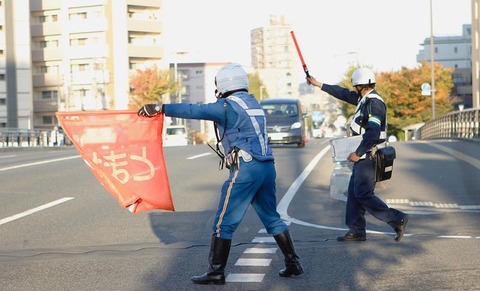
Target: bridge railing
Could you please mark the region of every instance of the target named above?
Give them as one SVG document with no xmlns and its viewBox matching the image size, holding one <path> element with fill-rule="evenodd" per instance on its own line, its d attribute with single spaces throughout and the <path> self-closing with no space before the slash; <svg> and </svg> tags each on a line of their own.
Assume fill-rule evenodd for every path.
<svg viewBox="0 0 480 291">
<path fill-rule="evenodd" d="M 447 138 L 470 139 L 480 139 L 480 121 L 479 123 L 480 108 L 476 108 L 474 109 L 470 109 L 453 112 L 443 116 L 427 122 L 419 129 L 417 134 L 420 139 L 434 139 Z"/>
<path fill-rule="evenodd" d="M 68 144 L 68 140 L 65 140 L 65 136 L 63 132 L 55 130 L 32 130 L 18 129 L 0 128 L 0 148 L 13 147 L 37 147 L 58 146 L 62 146 Z"/>
</svg>

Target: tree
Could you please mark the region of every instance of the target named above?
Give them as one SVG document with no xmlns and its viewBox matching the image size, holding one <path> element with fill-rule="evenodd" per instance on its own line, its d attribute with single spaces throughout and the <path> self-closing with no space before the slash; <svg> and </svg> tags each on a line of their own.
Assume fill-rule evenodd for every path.
<svg viewBox="0 0 480 291">
<path fill-rule="evenodd" d="M 264 99 L 268 97 L 268 92 L 262 81 L 259 76 L 258 72 L 256 72 L 252 74 L 248 74 L 249 90 L 250 94 L 254 94 L 255 98 L 260 101 L 260 100 L 263 96 L 263 100 Z"/>
<path fill-rule="evenodd" d="M 403 68 L 397 72 L 393 72 L 379 73 L 377 82 L 378 84 L 377 90 L 387 104 L 388 108 L 387 118 L 389 126 L 389 132 L 398 136 L 401 131 L 403 133 L 402 128 L 416 123 L 425 122 L 432 119 L 432 101 L 431 96 L 421 96 L 421 84 L 431 82 L 431 72 L 430 65 L 425 62 L 413 69 Z M 452 69 L 445 68 L 440 64 L 436 63 L 434 67 L 435 89 L 435 112 L 437 117 L 445 114 L 454 110 L 454 103 L 458 101 L 458 98 L 450 95 L 454 84 L 452 78 Z"/>
<path fill-rule="evenodd" d="M 130 97 L 130 107 L 138 108 L 145 104 L 152 103 L 163 103 L 163 96 L 167 93 L 176 93 L 179 89 L 179 84 L 174 79 L 172 72 L 168 70 L 160 71 L 155 67 L 151 68 L 148 68 L 144 70 L 136 70 L 136 74 L 130 78 L 130 84 L 131 92 Z"/>
<path fill-rule="evenodd" d="M 388 134 L 399 137 L 403 136 L 403 128 L 409 125 L 430 120 L 432 116 L 432 111 L 431 96 L 421 96 L 421 85 L 424 83 L 429 83 L 431 79 L 430 65 L 424 62 L 418 67 L 411 69 L 403 67 L 399 71 L 385 72 L 380 72 L 376 74 L 377 82 L 375 89 L 387 104 L 387 110 Z M 453 87 L 452 74 L 452 69 L 441 67 L 443 65 L 436 63 L 434 72 L 436 92 L 435 93 L 435 108 L 436 116 L 440 116 L 452 111 L 454 109 L 453 104 L 458 101 L 458 98 L 450 96 Z M 353 72 L 357 67 L 352 66 L 348 70 L 343 79 L 339 84 L 340 86 L 354 90 L 350 80 Z M 355 110 L 355 106 L 343 102 L 342 107 L 342 112 L 347 116 L 352 116 Z"/>
</svg>

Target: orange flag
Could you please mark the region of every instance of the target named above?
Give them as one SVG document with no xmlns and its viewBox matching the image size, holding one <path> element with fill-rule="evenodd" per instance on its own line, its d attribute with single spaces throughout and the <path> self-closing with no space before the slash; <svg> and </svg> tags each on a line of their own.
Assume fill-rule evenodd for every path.
<svg viewBox="0 0 480 291">
<path fill-rule="evenodd" d="M 120 205 L 134 213 L 155 209 L 174 210 L 166 167 L 163 154 L 162 142 L 163 114 L 152 118 L 138 117 L 136 111 L 82 111 L 80 112 L 57 112 L 56 115 L 63 129 L 92 172 L 99 181 L 117 200 Z"/>
</svg>

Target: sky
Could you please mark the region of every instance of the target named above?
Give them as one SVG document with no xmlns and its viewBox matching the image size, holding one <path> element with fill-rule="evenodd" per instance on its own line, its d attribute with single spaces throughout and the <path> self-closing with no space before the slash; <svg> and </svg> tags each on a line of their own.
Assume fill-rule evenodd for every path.
<svg viewBox="0 0 480 291">
<path fill-rule="evenodd" d="M 167 60 L 181 62 L 237 62 L 247 68 L 251 68 L 250 33 L 252 29 L 269 25 L 270 15 L 284 15 L 286 23 L 291 25 L 311 75 L 326 83 L 338 83 L 351 64 L 367 65 L 380 72 L 395 71 L 403 67 L 413 68 L 419 65 L 415 59 L 426 37 L 430 37 L 430 0 L 267 0 L 164 0 L 164 25 Z M 471 24 L 471 0 L 431 0 L 433 12 L 433 36 L 443 36 L 462 35 L 462 24 Z M 303 70 L 299 61 L 299 71 Z M 174 52 L 184 52 L 180 55 Z"/>
</svg>

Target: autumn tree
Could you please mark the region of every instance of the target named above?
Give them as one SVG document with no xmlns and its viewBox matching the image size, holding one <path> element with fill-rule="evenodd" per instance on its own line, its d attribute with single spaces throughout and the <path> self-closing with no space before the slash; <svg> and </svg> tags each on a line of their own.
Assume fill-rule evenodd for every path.
<svg viewBox="0 0 480 291">
<path fill-rule="evenodd" d="M 387 118 L 389 126 L 389 131 L 398 135 L 399 132 L 403 132 L 402 128 L 413 124 L 427 121 L 432 119 L 432 100 L 431 96 L 421 96 L 421 84 L 431 82 L 431 72 L 430 65 L 425 62 L 413 69 L 402 68 L 401 71 L 381 73 L 378 76 L 377 85 L 377 90 L 387 104 L 388 108 Z M 436 63 L 434 67 L 435 89 L 435 115 L 438 117 L 454 110 L 454 103 L 458 101 L 457 97 L 451 96 L 451 92 L 454 85 L 452 78 L 452 69 L 445 68 L 440 64 Z"/>
<path fill-rule="evenodd" d="M 133 109 L 137 109 L 145 104 L 152 103 L 163 103 L 163 98 L 166 93 L 175 93 L 179 91 L 179 86 L 177 82 L 176 83 L 172 72 L 168 70 L 159 71 L 155 66 L 144 70 L 136 70 L 136 74 L 130 78 L 130 84 L 131 92 L 130 97 L 130 106 Z"/>
<path fill-rule="evenodd" d="M 377 82 L 375 89 L 387 104 L 388 135 L 403 136 L 403 128 L 413 124 L 427 121 L 432 118 L 432 101 L 430 96 L 421 96 L 421 85 L 424 83 L 430 83 L 431 79 L 430 64 L 424 63 L 415 68 L 409 69 L 404 67 L 398 71 L 386 72 L 380 72 L 376 74 Z M 437 63 L 434 67 L 435 87 L 435 110 L 436 116 L 440 116 L 452 111 L 454 103 L 459 99 L 451 95 L 451 91 L 454 85 L 452 78 L 452 69 L 446 68 Z M 357 67 L 350 67 L 339 85 L 354 90 L 350 80 L 353 72 Z M 342 103 L 342 110 L 346 116 L 351 116 L 354 112 L 355 106 Z"/>
<path fill-rule="evenodd" d="M 257 71 L 254 73 L 248 74 L 249 90 L 249 94 L 254 94 L 255 97 L 259 102 L 261 97 L 264 99 L 268 97 L 268 92 L 261 79 Z"/>
</svg>

